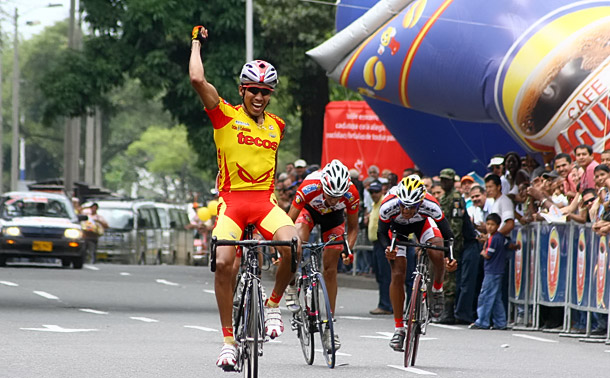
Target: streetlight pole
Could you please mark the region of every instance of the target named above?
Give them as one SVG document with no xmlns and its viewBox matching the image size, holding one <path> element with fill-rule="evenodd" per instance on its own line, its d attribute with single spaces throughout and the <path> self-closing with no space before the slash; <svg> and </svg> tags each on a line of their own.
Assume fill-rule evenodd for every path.
<svg viewBox="0 0 610 378">
<path fill-rule="evenodd" d="M 246 61 L 249 62 L 253 60 L 253 0 L 246 0 Z"/>
<path fill-rule="evenodd" d="M 18 177 L 19 151 L 19 97 L 20 77 L 19 66 L 18 43 L 18 9 L 15 7 L 14 14 L 14 42 L 13 73 L 12 96 L 12 132 L 11 155 L 11 184 L 10 189 L 13 191 L 17 190 Z"/>
</svg>

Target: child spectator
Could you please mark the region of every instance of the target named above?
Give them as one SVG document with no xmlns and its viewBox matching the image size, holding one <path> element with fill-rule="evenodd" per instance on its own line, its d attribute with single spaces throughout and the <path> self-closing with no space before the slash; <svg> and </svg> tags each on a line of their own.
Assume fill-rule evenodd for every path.
<svg viewBox="0 0 610 378">
<path fill-rule="evenodd" d="M 472 329 L 489 329 L 492 322 L 493 324 L 493 329 L 506 329 L 507 322 L 505 309 L 502 299 L 502 288 L 501 290 L 507 255 L 504 245 L 505 241 L 504 235 L 497 231 L 502 221 L 499 215 L 495 213 L 490 213 L 486 219 L 486 224 L 487 232 L 489 236 L 480 255 L 485 259 L 484 264 L 484 277 L 480 294 L 478 299 L 477 320 L 468 327 Z"/>
</svg>

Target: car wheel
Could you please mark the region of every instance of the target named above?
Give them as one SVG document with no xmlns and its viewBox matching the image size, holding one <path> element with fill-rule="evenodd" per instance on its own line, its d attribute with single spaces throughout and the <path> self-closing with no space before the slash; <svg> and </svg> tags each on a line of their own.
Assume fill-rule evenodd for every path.
<svg viewBox="0 0 610 378">
<path fill-rule="evenodd" d="M 70 259 L 64 258 L 65 259 L 61 259 L 61 261 L 62 267 L 66 268 L 70 267 L 70 266 L 72 262 Z"/>
<path fill-rule="evenodd" d="M 2 267 L 6 266 L 6 257 L 0 257 L 0 267 Z"/>
<path fill-rule="evenodd" d="M 72 262 L 73 268 L 76 269 L 82 269 L 84 261 L 84 259 L 81 255 L 81 257 L 76 257 Z M 63 260 L 62 263 L 63 265 Z"/>
</svg>

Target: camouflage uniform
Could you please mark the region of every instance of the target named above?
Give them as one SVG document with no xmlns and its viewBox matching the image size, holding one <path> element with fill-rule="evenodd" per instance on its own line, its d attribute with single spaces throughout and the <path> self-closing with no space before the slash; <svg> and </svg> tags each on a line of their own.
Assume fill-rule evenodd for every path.
<svg viewBox="0 0 610 378">
<path fill-rule="evenodd" d="M 466 209 L 465 201 L 460 193 L 454 189 L 444 194 L 440 201 L 440 205 L 445 216 L 450 224 L 451 230 L 454 234 L 453 251 L 453 257 L 459 264 L 464 246 L 463 226 Z M 457 281 L 456 280 L 456 271 L 452 272 L 446 272 L 443 285 L 445 298 L 445 309 L 441 318 L 441 322 L 453 323 L 454 319 L 453 310 L 455 301 Z M 455 172 L 451 167 L 441 170 L 440 177 L 454 180 Z"/>
</svg>

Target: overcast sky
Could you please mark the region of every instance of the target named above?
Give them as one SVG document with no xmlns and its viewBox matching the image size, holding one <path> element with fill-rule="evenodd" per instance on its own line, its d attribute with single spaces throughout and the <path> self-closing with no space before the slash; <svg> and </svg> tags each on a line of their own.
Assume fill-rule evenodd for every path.
<svg viewBox="0 0 610 378">
<path fill-rule="evenodd" d="M 44 28 L 69 17 L 70 4 L 70 0 L 0 0 L 0 8 L 3 12 L 1 20 L 2 33 L 10 34 L 12 38 L 14 27 L 13 18 L 15 8 L 18 8 L 19 19 L 18 26 L 20 37 L 26 39 L 30 39 L 33 35 L 41 33 Z M 48 7 L 49 4 L 62 4 L 62 7 Z M 40 23 L 32 26 L 25 24 L 29 21 Z"/>
</svg>

